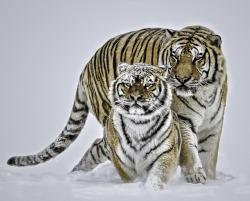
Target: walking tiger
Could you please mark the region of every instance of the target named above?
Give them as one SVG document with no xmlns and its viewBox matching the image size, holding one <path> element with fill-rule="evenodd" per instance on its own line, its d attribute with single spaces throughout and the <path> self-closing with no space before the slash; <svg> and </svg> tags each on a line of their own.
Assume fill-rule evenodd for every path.
<svg viewBox="0 0 250 201">
<path fill-rule="evenodd" d="M 164 66 L 171 69 L 168 80 L 174 89 L 173 94 L 172 109 L 178 116 L 183 141 L 180 159 L 180 163 L 183 174 L 188 182 L 196 183 L 203 182 L 207 178 L 216 179 L 216 167 L 220 140 L 222 129 L 227 93 L 227 83 L 226 64 L 221 47 L 221 37 L 208 28 L 200 26 L 188 26 L 178 31 L 169 29 L 159 28 L 151 28 L 134 31 L 120 35 L 110 39 L 100 48 L 97 51 L 86 65 L 80 76 L 75 99 L 70 117 L 64 129 L 57 139 L 42 151 L 37 154 L 29 156 L 25 156 L 13 157 L 8 160 L 9 165 L 21 166 L 34 165 L 44 162 L 56 156 L 62 152 L 76 139 L 84 125 L 89 111 L 93 113 L 101 124 L 104 126 L 106 120 L 109 115 L 111 108 L 110 102 L 108 98 L 108 92 L 110 84 L 118 75 L 117 65 L 121 62 L 132 64 L 141 62 L 156 66 Z"/>
</svg>

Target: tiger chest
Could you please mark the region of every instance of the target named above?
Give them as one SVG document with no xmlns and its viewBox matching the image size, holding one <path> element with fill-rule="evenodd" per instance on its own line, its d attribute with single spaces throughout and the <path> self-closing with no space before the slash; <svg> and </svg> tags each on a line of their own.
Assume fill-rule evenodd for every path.
<svg viewBox="0 0 250 201">
<path fill-rule="evenodd" d="M 115 124 L 118 131 L 119 139 L 119 144 L 116 149 L 116 153 L 120 160 L 122 164 L 131 170 L 135 172 L 138 177 L 145 176 L 149 171 L 153 163 L 156 159 L 163 151 L 168 149 L 168 140 L 165 142 L 160 144 L 163 138 L 168 135 L 167 130 L 170 124 L 170 120 L 165 122 L 164 126 L 162 128 L 161 132 L 157 133 L 153 136 L 148 135 L 153 129 L 155 124 L 160 123 L 155 120 L 151 120 L 147 123 L 141 124 L 131 124 L 131 121 L 126 121 L 125 119 L 123 127 L 120 122 Z"/>
</svg>

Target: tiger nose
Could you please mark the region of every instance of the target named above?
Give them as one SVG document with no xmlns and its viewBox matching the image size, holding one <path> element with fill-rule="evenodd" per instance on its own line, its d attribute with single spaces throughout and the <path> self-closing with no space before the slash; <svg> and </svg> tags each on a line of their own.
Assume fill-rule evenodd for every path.
<svg viewBox="0 0 250 201">
<path fill-rule="evenodd" d="M 135 101 L 141 100 L 143 96 L 141 95 L 132 94 L 131 93 L 130 98 Z"/>
<path fill-rule="evenodd" d="M 191 78 L 191 76 L 179 76 L 177 75 L 175 76 L 178 81 L 182 84 L 184 84 L 190 80 Z"/>
</svg>

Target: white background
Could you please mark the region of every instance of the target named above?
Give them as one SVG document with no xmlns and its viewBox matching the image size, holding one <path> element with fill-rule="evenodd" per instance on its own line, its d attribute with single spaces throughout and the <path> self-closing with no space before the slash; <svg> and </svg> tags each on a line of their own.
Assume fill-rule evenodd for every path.
<svg viewBox="0 0 250 201">
<path fill-rule="evenodd" d="M 80 0 L 45 0 L 41 1 L 23 0 L 0 0 L 0 130 L 0 165 L 3 181 L 0 185 L 0 190 L 9 185 L 15 195 L 16 190 L 4 175 L 16 173 L 22 175 L 31 174 L 38 175 L 41 179 L 43 174 L 66 175 L 80 159 L 84 152 L 90 145 L 95 138 L 102 135 L 102 130 L 93 116 L 90 115 L 80 136 L 71 147 L 55 159 L 44 164 L 34 167 L 23 168 L 7 167 L 6 162 L 10 156 L 36 153 L 44 148 L 56 138 L 64 127 L 70 113 L 79 76 L 85 65 L 96 51 L 100 47 L 110 38 L 122 33 L 142 28 L 153 27 L 171 28 L 177 30 L 190 25 L 202 25 L 210 28 L 222 37 L 222 46 L 227 62 L 229 86 L 228 101 L 225 114 L 225 120 L 219 153 L 218 170 L 235 176 L 236 178 L 246 180 L 250 178 L 250 158 L 249 105 L 249 86 L 248 79 L 249 75 L 250 41 L 250 0 L 212 0 L 208 1 L 200 0 L 129 0 L 125 1 L 115 0 Z M 0 193 L 0 200 L 8 200 L 9 193 Z M 21 194 L 25 200 L 29 200 L 25 193 Z"/>
</svg>

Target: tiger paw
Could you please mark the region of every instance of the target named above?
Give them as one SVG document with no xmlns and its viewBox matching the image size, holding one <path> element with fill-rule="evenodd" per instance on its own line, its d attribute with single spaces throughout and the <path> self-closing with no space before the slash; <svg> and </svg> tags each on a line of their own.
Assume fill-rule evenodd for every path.
<svg viewBox="0 0 250 201">
<path fill-rule="evenodd" d="M 167 185 L 166 183 L 162 183 L 150 181 L 147 181 L 147 182 L 143 184 L 143 187 L 148 191 L 152 190 L 153 191 L 160 191 L 165 190 L 167 189 Z"/>
<path fill-rule="evenodd" d="M 187 173 L 185 173 L 185 177 L 187 182 L 189 183 L 193 183 L 195 184 L 200 183 L 204 184 L 206 180 L 206 175 L 203 169 L 203 168 L 200 167 L 195 170 L 191 171 L 190 171 Z"/>
</svg>

